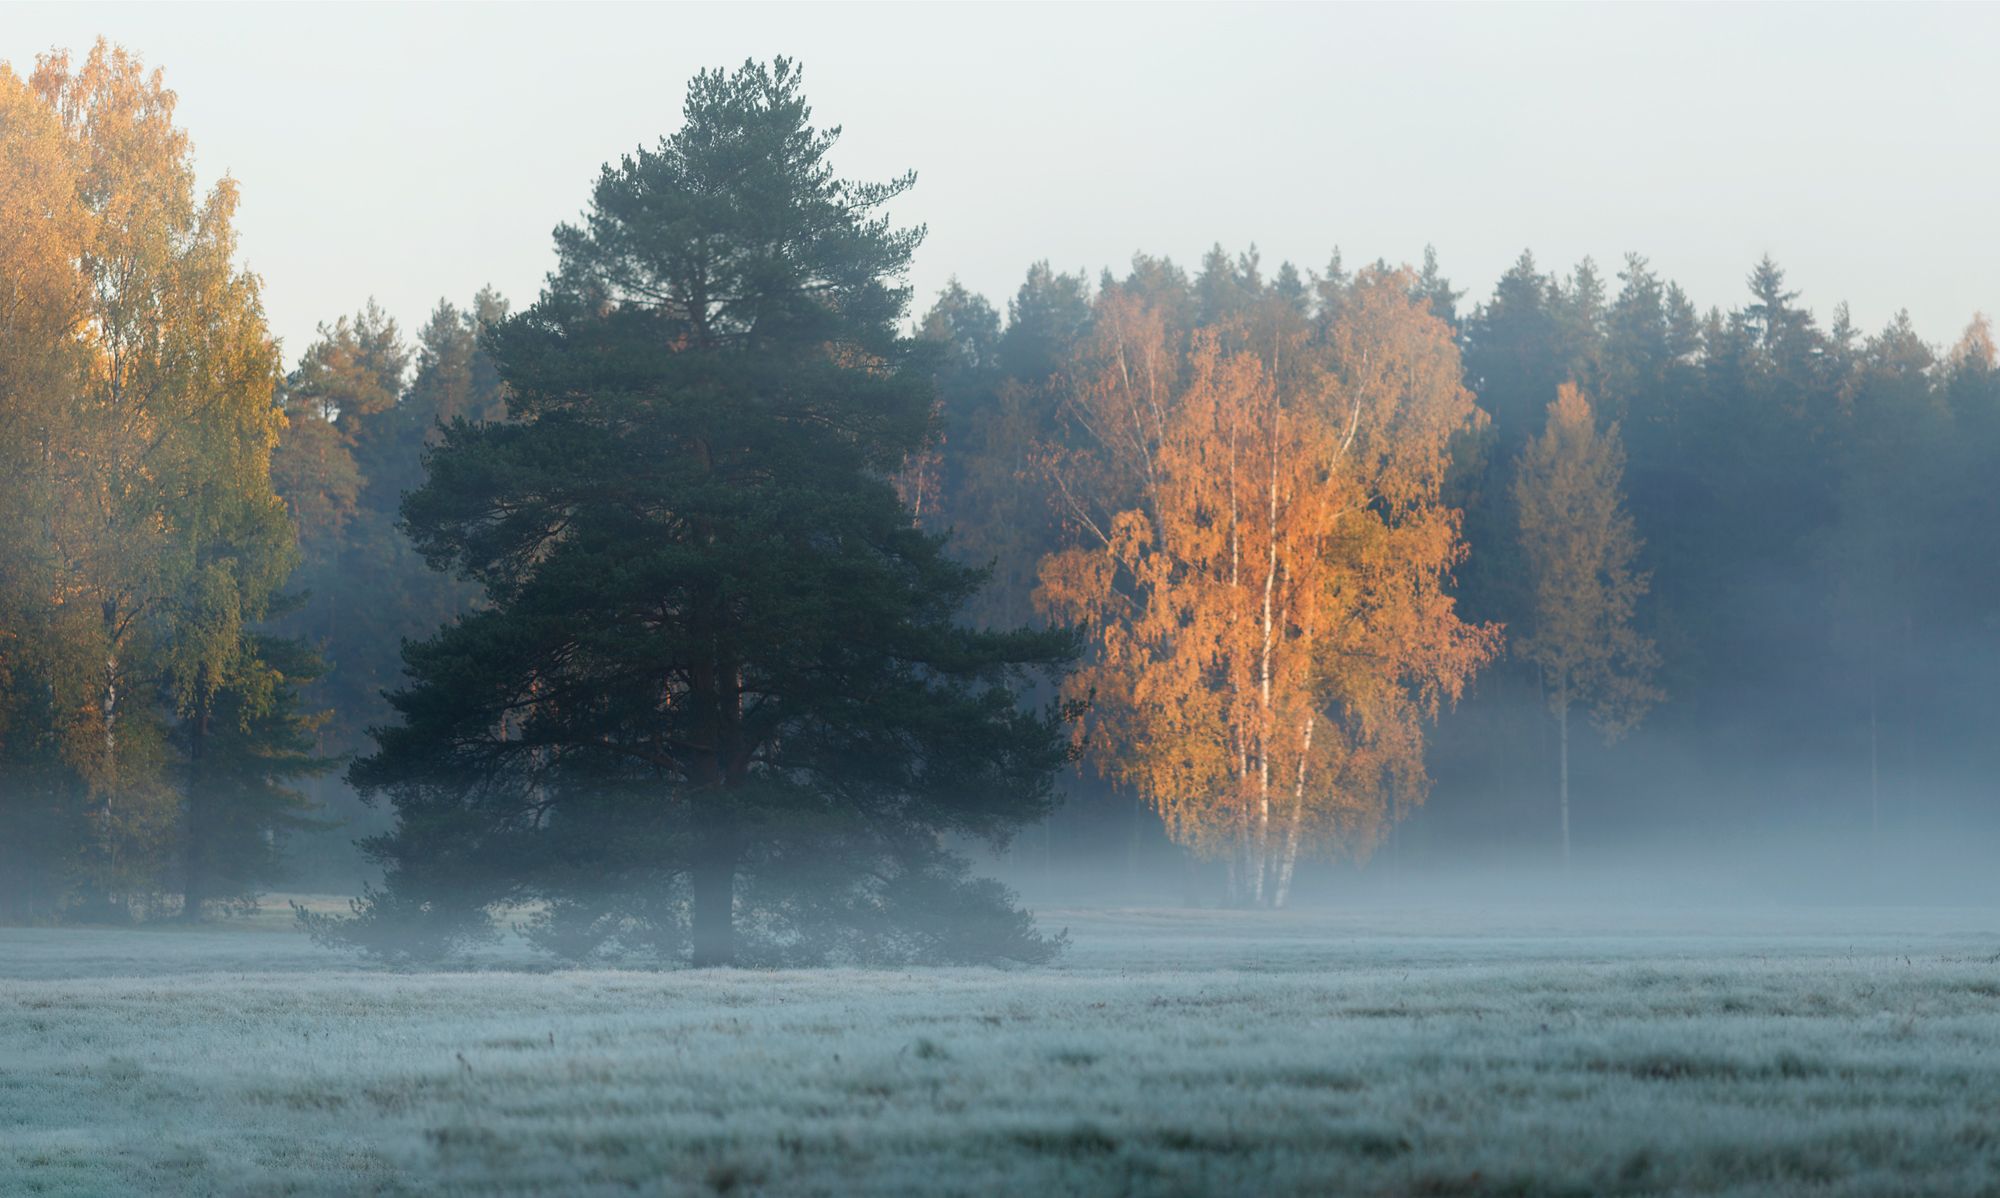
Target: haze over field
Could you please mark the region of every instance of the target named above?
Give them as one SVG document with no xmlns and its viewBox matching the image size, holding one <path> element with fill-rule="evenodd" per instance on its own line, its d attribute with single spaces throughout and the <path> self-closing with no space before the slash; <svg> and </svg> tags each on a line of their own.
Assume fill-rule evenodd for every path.
<svg viewBox="0 0 2000 1198">
<path fill-rule="evenodd" d="M 293 936 L 256 931 L 171 936 L 109 931 L 85 946 L 58 934 L 0 929 L 0 1042 L 12 1081 L 0 1097 L 0 1185 L 62 1196 L 119 1193 L 551 1193 L 988 1194 L 1000 1192 L 1167 1194 L 1979 1194 L 2000 1183 L 1992 1095 L 2000 1088 L 1999 945 L 1987 920 L 1952 911 L 1761 916 L 1710 908 L 1674 913 L 1516 911 L 1443 915 L 1367 907 L 1341 915 L 1052 912 L 1077 938 L 1071 957 L 1054 969 L 641 974 L 597 971 L 395 974 L 329 969 Z"/>
<path fill-rule="evenodd" d="M 0 1062 L 0 1193 L 248 1193 L 1983 1194 L 2000 1185 L 2000 489 L 2000 344 L 1980 307 L 2000 276 L 1988 215 L 1991 10 L 1746 8 L 340 8 L 9 10 L 0 15 Z"/>
</svg>

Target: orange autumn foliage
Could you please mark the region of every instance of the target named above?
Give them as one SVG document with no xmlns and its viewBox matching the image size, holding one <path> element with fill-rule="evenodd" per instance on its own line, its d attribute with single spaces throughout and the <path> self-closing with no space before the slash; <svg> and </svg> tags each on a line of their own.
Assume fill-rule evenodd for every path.
<svg viewBox="0 0 2000 1198">
<path fill-rule="evenodd" d="M 1650 587 L 1650 575 L 1636 568 L 1641 544 L 1624 504 L 1622 482 L 1625 457 L 1616 421 L 1600 431 L 1588 397 L 1573 382 L 1562 384 L 1548 410 L 1544 432 L 1524 449 L 1514 487 L 1523 556 L 1533 588 L 1527 635 L 1517 642 L 1519 652 L 1538 669 L 1558 731 L 1558 799 L 1563 860 L 1570 858 L 1569 717 L 1573 703 L 1586 703 L 1608 743 L 1627 732 L 1664 693 L 1651 681 L 1660 661 L 1656 646 L 1636 628 L 1636 607 Z"/>
<path fill-rule="evenodd" d="M 1091 749 L 1113 782 L 1136 789 L 1159 811 L 1176 842 L 1230 863 L 1233 888 L 1252 903 L 1284 904 L 1300 854 L 1368 854 L 1395 815 L 1424 797 L 1423 724 L 1497 650 L 1498 629 L 1461 622 L 1443 586 L 1465 551 L 1458 514 L 1440 500 L 1452 436 L 1477 417 L 1447 328 L 1412 299 L 1405 275 L 1378 270 L 1360 278 L 1339 322 L 1320 335 L 1292 308 L 1274 300 L 1221 327 L 1181 335 L 1134 297 L 1112 288 L 1100 299 L 1095 330 L 1072 364 L 1065 391 L 1075 444 L 1049 464 L 1080 543 L 1043 561 L 1038 602 L 1049 615 L 1083 625 L 1093 654 L 1071 686 L 1094 697 Z"/>
</svg>

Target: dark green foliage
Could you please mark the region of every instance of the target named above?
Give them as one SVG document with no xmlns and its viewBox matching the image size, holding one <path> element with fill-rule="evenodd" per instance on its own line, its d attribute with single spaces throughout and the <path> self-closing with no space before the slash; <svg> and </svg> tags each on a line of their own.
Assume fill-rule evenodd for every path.
<svg viewBox="0 0 2000 1198">
<path fill-rule="evenodd" d="M 17 685 L 10 671 L 4 693 L 0 693 L 0 771 L 4 771 L 6 802 L 0 809 L 0 917 L 10 921 L 48 921 L 59 915 L 76 882 L 73 864 L 91 834 L 87 790 L 61 758 L 48 688 Z"/>
<path fill-rule="evenodd" d="M 1416 295 L 1427 302 L 1432 313 L 1456 330 L 1460 324 L 1457 306 L 1464 293 L 1451 287 L 1449 279 L 1443 276 L 1435 246 L 1426 245 L 1421 270 L 1417 278 Z"/>
<path fill-rule="evenodd" d="M 1091 310 L 1088 283 L 1083 274 L 1055 274 L 1046 260 L 1033 265 L 1014 299 L 1009 302 L 1007 327 L 999 342 L 998 366 L 1006 376 L 1025 385 L 1044 385 L 1066 361 L 1069 353 L 1090 322 Z"/>
<path fill-rule="evenodd" d="M 1254 246 L 1232 261 L 1218 242 L 1204 256 L 1201 269 L 1193 284 L 1196 320 L 1202 327 L 1221 324 L 1247 311 L 1264 290 L 1260 258 Z"/>
<path fill-rule="evenodd" d="M 480 344 L 483 331 L 506 320 L 507 302 L 489 287 L 476 294 L 469 309 L 462 310 L 441 299 L 418 336 L 414 371 L 409 385 L 393 408 L 383 411 L 379 434 L 365 442 L 380 448 L 359 463 L 368 481 L 361 500 L 366 508 L 394 518 L 404 494 L 419 487 L 423 480 L 422 451 L 438 439 L 442 427 L 460 419 L 478 423 L 505 419 L 505 393 L 493 361 Z"/>
<path fill-rule="evenodd" d="M 308 796 L 292 783 L 326 772 L 334 763 L 316 752 L 317 728 L 323 717 L 302 712 L 298 687 L 316 677 L 322 668 L 316 654 L 298 641 L 253 635 L 245 655 L 221 686 L 183 722 L 181 734 L 189 778 L 183 816 L 183 917 L 199 921 L 208 902 L 239 906 L 252 902 L 261 889 L 286 877 L 285 847 L 288 835 L 324 826 Z"/>
<path fill-rule="evenodd" d="M 308 699 L 333 711 L 321 738 L 328 753 L 349 754 L 363 747 L 366 728 L 389 715 L 381 695 L 400 681 L 402 640 L 422 636 L 472 604 L 477 591 L 462 581 L 430 569 L 397 526 L 402 495 L 422 483 L 424 454 L 445 422 L 502 420 L 506 397 L 492 360 L 480 343 L 483 331 L 506 317 L 506 302 L 486 288 L 466 311 L 442 300 L 421 331 L 413 354 L 395 323 L 372 304 L 354 317 L 325 326 L 288 380 L 286 406 L 291 425 L 274 460 L 274 476 L 298 523 L 303 563 L 293 583 L 306 591 L 306 601 L 278 626 L 317 648 L 330 667 L 307 691 Z"/>
<path fill-rule="evenodd" d="M 507 304 L 487 288 L 464 310 L 442 300 L 409 347 L 395 323 L 373 305 L 322 330 L 286 383 L 287 426 L 273 459 L 273 479 L 295 521 L 302 565 L 293 581 L 305 599 L 274 626 L 314 648 L 328 667 L 301 691 L 306 705 L 327 712 L 315 735 L 315 751 L 334 760 L 349 757 L 366 743 L 365 729 L 390 715 L 383 695 L 402 679 L 401 642 L 425 635 L 475 602 L 478 590 L 463 580 L 432 570 L 398 526 L 401 495 L 421 483 L 423 456 L 445 420 L 503 420 L 506 394 L 481 340 L 485 329 L 506 317 Z M 363 866 L 352 848 L 356 836 L 382 826 L 336 779 L 320 779 L 310 789 L 335 826 L 300 840 L 295 862 L 298 881 L 310 887 L 346 889 Z"/>
<path fill-rule="evenodd" d="M 1476 484 L 1510 470 L 1514 438 L 1529 432 L 1535 392 L 1562 379 L 1592 380 L 1600 410 L 1620 421 L 1629 446 L 1628 497 L 1654 584 L 1643 622 L 1661 649 L 1666 704 L 1652 718 L 1660 739 L 1622 766 L 1603 761 L 1597 791 L 1661 805 L 1660 823 L 1709 820 L 1707 793 L 1738 794 L 1741 772 L 1812 763 L 1830 783 L 1811 789 L 1810 818 L 1835 835 L 1885 829 L 1891 819 L 1949 810 L 1970 771 L 1992 768 L 1983 721 L 1996 654 L 1996 584 L 1983 530 L 1993 527 L 1990 474 L 1999 447 L 1990 335 L 1979 321 L 1944 361 L 1900 317 L 1872 338 L 1856 331 L 1843 306 L 1822 326 L 1768 257 L 1750 269 L 1742 306 L 1698 316 L 1685 295 L 1634 255 L 1607 304 L 1582 269 L 1565 285 L 1521 262 L 1472 319 L 1466 369 L 1495 423 L 1465 491 L 1472 557 L 1460 574 L 1468 607 L 1506 616 L 1518 572 L 1485 529 L 1503 523 L 1494 493 Z M 1475 794 L 1504 810 L 1506 790 L 1539 788 L 1542 778 L 1499 768 L 1535 730 L 1508 723 L 1503 711 L 1521 701 L 1504 671 L 1441 730 L 1441 788 L 1446 804 Z M 1806 800 L 1788 785 L 1727 815 L 1771 820 Z M 1661 743 L 1686 745 L 1710 773 L 1661 767 Z"/>
<path fill-rule="evenodd" d="M 1060 945 L 1035 934 L 998 888 L 969 880 L 947 837 L 997 844 L 1048 809 L 1051 777 L 1069 754 L 1061 710 L 1024 711 L 1015 694 L 1074 655 L 1068 633 L 974 631 L 955 622 L 984 576 L 946 556 L 943 539 L 917 529 L 886 478 L 931 435 L 932 379 L 894 328 L 907 300 L 899 279 L 921 232 L 893 230 L 877 210 L 911 183 L 847 184 L 825 162 L 836 132 L 814 130 L 791 63 L 703 74 L 690 86 L 682 130 L 604 170 L 583 225 L 557 231 L 560 267 L 534 307 L 493 329 L 486 341 L 509 391 L 509 423 L 450 423 L 403 508 L 405 526 L 426 559 L 480 585 L 486 603 L 404 652 L 410 683 L 390 697 L 397 718 L 350 777 L 394 802 L 397 827 L 367 844 L 385 876 L 350 921 L 318 930 L 387 952 L 439 952 L 482 932 L 500 904 L 545 903 L 527 930 L 539 944 L 577 958 L 612 952 L 707 964 L 785 959 L 1044 959 Z M 969 313 L 964 339 L 972 354 L 989 331 Z"/>
<path fill-rule="evenodd" d="M 1128 293 L 1140 298 L 1150 307 L 1161 312 L 1168 326 L 1175 329 L 1191 328 L 1195 318 L 1195 302 L 1193 285 L 1184 271 L 1169 258 L 1155 258 L 1142 253 L 1134 255 L 1127 276 L 1117 284 Z M 1296 275 L 1296 270 L 1287 263 L 1281 269 L 1281 279 L 1287 270 Z M 1106 279 L 1111 277 L 1107 270 Z"/>
<path fill-rule="evenodd" d="M 988 585 L 970 601 L 965 617 L 979 626 L 1016 627 L 1032 622 L 1036 564 L 1056 545 L 1056 521 L 1036 455 L 1054 431 L 1056 398 L 1048 380 L 1080 334 L 1089 315 L 1080 278 L 1053 275 L 1041 263 L 1032 268 L 1011 308 L 1017 316 L 1003 336 L 998 314 L 988 302 L 954 283 L 943 291 L 917 331 L 924 348 L 931 349 L 938 399 L 937 494 L 923 516 L 924 527 L 951 535 L 951 551 L 963 562 L 992 570 Z M 1009 375 L 1008 360 L 1027 372 L 1026 377 Z"/>
<path fill-rule="evenodd" d="M 1575 381 L 1590 390 L 1589 364 L 1598 353 L 1601 334 L 1592 317 L 1601 305 L 1593 273 L 1585 265 L 1567 289 L 1558 277 L 1541 274 L 1531 254 L 1525 252 L 1497 283 L 1492 300 L 1480 307 L 1466 323 L 1464 359 L 1467 379 L 1492 419 L 1495 436 L 1508 457 L 1539 432 L 1544 411 L 1562 382 Z"/>
</svg>

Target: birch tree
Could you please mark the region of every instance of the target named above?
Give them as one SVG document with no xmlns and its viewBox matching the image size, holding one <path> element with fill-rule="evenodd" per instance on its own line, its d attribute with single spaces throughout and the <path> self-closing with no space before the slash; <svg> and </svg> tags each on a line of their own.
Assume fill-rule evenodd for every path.
<svg viewBox="0 0 2000 1198">
<path fill-rule="evenodd" d="M 1662 695 L 1651 680 L 1658 663 L 1657 649 L 1635 627 L 1636 606 L 1649 587 L 1649 576 L 1635 568 L 1641 544 L 1624 504 L 1622 489 L 1624 454 L 1615 422 L 1600 433 L 1589 402 L 1573 383 L 1562 385 L 1549 408 L 1545 431 L 1524 450 L 1514 488 L 1523 554 L 1531 589 L 1531 625 L 1519 645 L 1523 656 L 1538 668 L 1558 731 L 1558 793 L 1562 858 L 1566 867 L 1570 859 L 1569 749 L 1571 708 L 1584 703 L 1607 741 L 1627 732 Z"/>
<path fill-rule="evenodd" d="M 55 562 L 49 535 L 54 497 L 50 489 L 57 449 L 51 438 L 85 362 L 86 293 L 77 266 L 84 254 L 89 222 L 75 183 L 69 148 L 59 123 L 28 82 L 0 65 L 0 562 L 0 763 L 7 775 L 0 793 L 0 918 L 46 914 L 59 864 L 81 835 L 82 805 L 73 780 L 59 766 L 61 755 L 49 728 L 57 706 L 44 679 L 80 671 L 84 663 L 67 661 L 54 627 Z"/>
<path fill-rule="evenodd" d="M 242 659 L 245 638 L 292 564 L 291 531 L 268 478 L 269 455 L 281 419 L 272 401 L 278 356 L 264 322 L 256 279 L 234 266 L 236 189 L 229 179 L 198 193 L 188 137 L 174 122 L 174 94 L 132 56 L 100 40 L 80 64 L 59 53 L 43 57 L 23 87 L 7 77 L 7 123 L 33 139 L 36 157 L 25 211 L 46 218 L 6 235 L 24 273 L 8 271 L 19 305 L 8 318 L 25 334 L 4 344 L 6 440 L 21 466 L 3 484 L 25 514 L 9 567 L 30 582 L 32 672 L 52 788 L 83 791 L 89 802 L 87 848 L 77 866 L 106 911 L 156 882 L 188 795 L 171 774 L 170 729 L 177 720 L 193 721 L 197 756 L 208 703 Z M 34 386 L 11 387 L 16 370 L 32 370 Z"/>
<path fill-rule="evenodd" d="M 1457 515 L 1439 500 L 1451 436 L 1476 416 L 1446 327 L 1412 299 L 1405 276 L 1380 270 L 1363 275 L 1330 333 L 1318 338 L 1297 306 L 1272 296 L 1219 326 L 1183 333 L 1136 297 L 1114 288 L 1102 298 L 1093 333 L 1071 368 L 1066 394 L 1074 448 L 1056 455 L 1050 471 L 1079 543 L 1044 560 L 1039 598 L 1046 612 L 1086 627 L 1094 655 L 1072 687 L 1095 698 L 1093 746 L 1100 769 L 1153 804 L 1176 842 L 1227 864 L 1233 900 L 1283 907 L 1302 854 L 1367 855 L 1393 818 L 1425 793 L 1422 723 L 1493 653 L 1497 632 L 1460 622 L 1444 589 L 1447 572 L 1464 554 Z"/>
</svg>

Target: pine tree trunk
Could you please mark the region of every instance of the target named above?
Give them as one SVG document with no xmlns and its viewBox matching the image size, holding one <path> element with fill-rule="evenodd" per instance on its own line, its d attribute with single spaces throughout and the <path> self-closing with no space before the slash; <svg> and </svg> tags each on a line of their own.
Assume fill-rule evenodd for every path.
<svg viewBox="0 0 2000 1198">
<path fill-rule="evenodd" d="M 691 677 L 691 707 L 709 714 L 713 721 L 707 739 L 714 749 L 714 757 L 701 763 L 702 772 L 692 779 L 701 793 L 691 812 L 694 857 L 689 868 L 691 964 L 700 969 L 734 964 L 734 877 L 739 852 L 731 824 L 735 786 L 743 784 L 746 761 L 740 753 L 741 669 L 731 661 L 711 658 L 697 662 Z M 719 610 L 719 601 L 712 594 L 704 606 Z"/>
<path fill-rule="evenodd" d="M 27 870 L 28 860 L 18 846 L 19 836 L 14 819 L 0 814 L 0 922 L 16 922 L 28 911 L 31 883 Z"/>
</svg>

